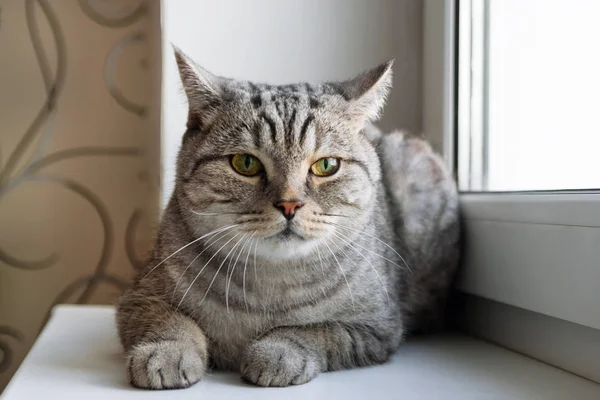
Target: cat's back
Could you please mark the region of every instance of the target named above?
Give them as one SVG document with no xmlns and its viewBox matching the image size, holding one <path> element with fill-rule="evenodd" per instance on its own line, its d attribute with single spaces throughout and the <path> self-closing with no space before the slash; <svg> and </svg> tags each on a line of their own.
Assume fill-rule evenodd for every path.
<svg viewBox="0 0 600 400">
<path fill-rule="evenodd" d="M 410 271 L 404 275 L 401 306 L 410 331 L 417 331 L 441 326 L 450 285 L 457 269 L 460 243 L 460 230 L 458 194 L 454 178 L 442 159 L 425 140 L 404 132 L 396 131 L 391 133 L 375 135 L 382 169 L 382 181 L 386 189 L 386 198 L 390 206 L 395 235 L 398 239 L 399 251 L 403 251 L 410 260 Z"/>
</svg>

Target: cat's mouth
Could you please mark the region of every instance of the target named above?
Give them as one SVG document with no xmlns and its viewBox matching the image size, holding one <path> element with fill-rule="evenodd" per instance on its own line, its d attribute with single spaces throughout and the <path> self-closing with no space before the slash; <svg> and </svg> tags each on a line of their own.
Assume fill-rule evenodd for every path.
<svg viewBox="0 0 600 400">
<path fill-rule="evenodd" d="M 282 241 L 299 240 L 305 240 L 305 237 L 300 234 L 296 232 L 288 225 L 282 230 L 268 237 L 270 239 L 274 239 Z"/>
</svg>

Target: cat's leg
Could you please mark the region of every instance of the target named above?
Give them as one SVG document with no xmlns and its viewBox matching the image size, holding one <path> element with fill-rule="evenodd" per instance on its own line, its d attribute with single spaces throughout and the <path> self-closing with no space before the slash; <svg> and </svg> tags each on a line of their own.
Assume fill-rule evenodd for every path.
<svg viewBox="0 0 600 400">
<path fill-rule="evenodd" d="M 411 274 L 407 274 L 405 284 L 406 291 L 402 305 L 407 329 L 411 331 L 435 329 L 442 326 L 446 298 L 452 278 L 456 269 L 459 251 L 459 226 L 458 195 L 454 179 L 444 162 L 424 140 L 399 132 L 393 132 L 381 136 L 377 149 L 381 160 L 384 183 L 394 209 L 396 234 L 411 253 L 413 262 Z"/>
<path fill-rule="evenodd" d="M 150 293 L 144 293 L 142 289 L 134 287 L 124 294 L 118 303 L 117 316 L 119 334 L 126 351 L 127 373 L 131 384 L 139 388 L 156 389 L 185 388 L 199 381 L 204 375 L 207 363 L 207 340 L 199 326 L 190 318 L 174 310 L 165 302 Z"/>
<path fill-rule="evenodd" d="M 244 379 L 259 386 L 285 386 L 303 384 L 311 380 L 321 372 L 352 368 L 383 363 L 387 361 L 401 339 L 401 329 L 393 335 L 386 335 L 379 329 L 362 324 L 343 324 L 334 322 L 308 326 L 275 328 L 260 337 L 248 346 L 243 356 L 241 370 Z"/>
</svg>

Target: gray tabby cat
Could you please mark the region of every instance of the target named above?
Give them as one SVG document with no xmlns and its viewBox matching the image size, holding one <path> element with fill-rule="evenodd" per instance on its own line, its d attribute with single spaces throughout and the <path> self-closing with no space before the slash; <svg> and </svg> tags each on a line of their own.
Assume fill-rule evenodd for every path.
<svg viewBox="0 0 600 400">
<path fill-rule="evenodd" d="M 447 291 L 457 263 L 459 235 L 457 193 L 453 179 L 441 160 L 424 141 L 398 132 L 383 135 L 368 123 L 378 116 L 392 81 L 391 61 L 345 82 L 275 86 L 236 81 L 211 75 L 176 49 L 176 57 L 189 105 L 189 117 L 178 160 L 176 187 L 162 219 L 154 251 L 148 265 L 118 302 L 118 331 L 126 352 L 129 379 L 135 387 L 158 389 L 187 387 L 202 379 L 209 365 L 216 368 L 239 370 L 246 381 L 262 386 L 302 385 L 322 372 L 385 363 L 409 332 L 436 327 L 441 322 Z"/>
</svg>

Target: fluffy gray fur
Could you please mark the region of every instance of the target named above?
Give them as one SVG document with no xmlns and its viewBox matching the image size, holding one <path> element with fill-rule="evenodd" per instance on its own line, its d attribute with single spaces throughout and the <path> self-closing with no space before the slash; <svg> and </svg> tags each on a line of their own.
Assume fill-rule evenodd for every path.
<svg viewBox="0 0 600 400">
<path fill-rule="evenodd" d="M 118 302 L 118 330 L 126 352 L 129 378 L 133 386 L 156 389 L 188 387 L 201 379 L 210 364 L 217 368 L 239 370 L 246 381 L 263 386 L 283 386 L 306 383 L 322 372 L 385 363 L 409 332 L 439 326 L 448 289 L 457 261 L 459 236 L 457 194 L 453 178 L 427 143 L 399 132 L 384 134 L 368 123 L 378 117 L 391 83 L 391 63 L 386 63 L 345 82 L 275 86 L 230 80 L 210 74 L 176 50 L 181 77 L 189 102 L 189 118 L 178 159 L 176 187 L 162 220 L 150 262 Z M 254 177 L 241 176 L 229 165 L 232 154 L 254 154 L 264 165 L 264 173 Z M 341 169 L 330 177 L 319 177 L 309 173 L 311 164 L 323 157 L 340 157 Z M 300 200 L 305 204 L 289 222 L 274 204 L 281 200 Z"/>
</svg>

